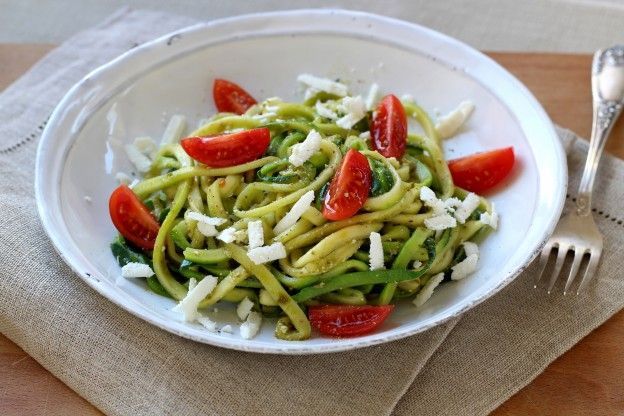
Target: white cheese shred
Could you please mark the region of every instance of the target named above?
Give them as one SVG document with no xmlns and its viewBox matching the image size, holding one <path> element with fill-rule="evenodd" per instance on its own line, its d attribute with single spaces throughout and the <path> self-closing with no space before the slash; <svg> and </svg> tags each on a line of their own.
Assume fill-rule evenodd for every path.
<svg viewBox="0 0 624 416">
<path fill-rule="evenodd" d="M 373 83 L 370 87 L 365 103 L 366 104 L 366 108 L 368 111 L 372 111 L 375 106 L 376 103 L 379 95 L 379 87 L 377 83 Z"/>
<path fill-rule="evenodd" d="M 454 215 L 459 223 L 463 224 L 477 207 L 480 203 L 480 199 L 477 195 L 473 193 L 469 193 L 455 210 Z"/>
<path fill-rule="evenodd" d="M 256 336 L 259 331 L 261 327 L 262 319 L 262 315 L 257 312 L 250 312 L 247 317 L 244 323 L 240 324 L 240 334 L 243 339 L 251 339 Z"/>
<path fill-rule="evenodd" d="M 238 305 L 236 311 L 237 314 L 240 320 L 243 321 L 246 319 L 252 310 L 254 303 L 247 297 L 245 297 Z"/>
<path fill-rule="evenodd" d="M 300 74 L 297 79 L 300 82 L 306 85 L 319 91 L 323 91 L 341 97 L 347 96 L 348 90 L 346 85 L 341 83 L 330 80 L 331 79 L 317 77 L 310 74 Z"/>
<path fill-rule="evenodd" d="M 248 222 L 248 230 L 249 248 L 250 250 L 258 248 L 264 245 L 264 233 L 263 224 L 261 220 L 256 220 Z"/>
<path fill-rule="evenodd" d="M 173 115 L 170 120 L 163 134 L 161 142 L 161 146 L 169 144 L 176 143 L 180 140 L 186 129 L 186 117 L 182 115 Z"/>
<path fill-rule="evenodd" d="M 214 226 L 218 226 L 224 224 L 227 220 L 223 218 L 216 217 L 212 217 L 202 214 L 198 212 L 187 210 L 184 215 L 185 220 L 194 220 L 198 222 L 203 223 Z"/>
<path fill-rule="evenodd" d="M 215 322 L 208 317 L 201 315 L 197 316 L 197 321 L 205 328 L 210 332 L 214 333 L 218 332 L 216 322 Z"/>
<path fill-rule="evenodd" d="M 413 302 L 414 306 L 421 307 L 428 300 L 429 300 L 433 293 L 435 288 L 441 283 L 444 278 L 444 273 L 438 273 L 430 278 L 416 296 Z"/>
<path fill-rule="evenodd" d="M 303 142 L 296 144 L 292 148 L 292 152 L 289 157 L 289 161 L 293 166 L 297 167 L 301 166 L 314 154 L 319 151 L 321 143 L 322 138 L 320 134 L 315 130 L 311 130 L 307 135 L 305 140 Z"/>
<path fill-rule="evenodd" d="M 454 136 L 457 132 L 470 116 L 474 110 L 475 106 L 471 101 L 462 101 L 456 109 L 445 115 L 439 118 L 435 126 L 436 129 L 441 138 L 448 138 Z"/>
<path fill-rule="evenodd" d="M 183 317 L 186 322 L 191 322 L 197 319 L 199 315 L 197 308 L 200 302 L 213 291 L 217 284 L 218 280 L 215 276 L 207 275 L 191 290 L 189 290 L 187 294 L 173 309 L 174 312 L 182 313 Z"/>
<path fill-rule="evenodd" d="M 366 116 L 366 106 L 360 95 L 355 97 L 344 97 L 339 107 L 339 108 L 345 115 L 337 120 L 336 123 L 339 127 L 346 129 L 350 129 L 363 118 Z"/>
<path fill-rule="evenodd" d="M 218 239 L 226 243 L 231 243 L 237 240 L 237 230 L 233 227 L 228 227 L 220 232 L 217 236 L 217 240 Z"/>
<path fill-rule="evenodd" d="M 268 246 L 259 247 L 248 251 L 248 255 L 251 260 L 256 264 L 262 264 L 276 260 L 281 259 L 286 257 L 286 251 L 284 245 L 280 242 L 276 242 Z"/>
<path fill-rule="evenodd" d="M 231 325 L 227 324 L 228 325 L 225 325 L 219 330 L 223 333 L 231 334 L 233 333 L 233 329 Z"/>
<path fill-rule="evenodd" d="M 152 161 L 145 155 L 133 144 L 123 146 L 128 157 L 131 162 L 139 172 L 143 173 L 147 172 L 150 168 Z"/>
<path fill-rule="evenodd" d="M 494 204 L 492 204 L 492 212 L 490 213 L 486 212 L 481 214 L 480 218 L 480 222 L 491 227 L 493 230 L 497 230 L 499 220 L 499 216 L 497 212 L 495 211 Z"/>
<path fill-rule="evenodd" d="M 290 210 L 276 225 L 273 230 L 276 235 L 280 234 L 285 231 L 296 223 L 310 206 L 313 201 L 315 197 L 313 190 L 310 190 L 300 197 L 300 199 L 294 204 Z"/>
<path fill-rule="evenodd" d="M 462 261 L 451 268 L 451 280 L 460 280 L 466 277 L 475 272 L 477 268 L 478 258 L 478 254 L 472 254 L 469 255 Z"/>
<path fill-rule="evenodd" d="M 369 237 L 370 241 L 369 262 L 370 270 L 377 270 L 385 268 L 384 263 L 383 248 L 382 244 L 381 235 L 377 232 L 371 232 Z"/>
<path fill-rule="evenodd" d="M 317 101 L 315 105 L 315 109 L 318 114 L 322 117 L 327 118 L 331 120 L 336 120 L 338 117 L 336 113 L 332 110 L 328 108 L 326 104 L 322 103 L 321 101 Z"/>
<path fill-rule="evenodd" d="M 443 214 L 435 216 L 425 219 L 424 224 L 428 229 L 437 231 L 455 227 L 457 224 L 457 220 L 448 214 Z"/>
<path fill-rule="evenodd" d="M 142 263 L 134 262 L 130 262 L 123 266 L 121 270 L 122 277 L 127 278 L 145 278 L 153 276 L 154 272 L 150 266 L 146 264 Z"/>
</svg>

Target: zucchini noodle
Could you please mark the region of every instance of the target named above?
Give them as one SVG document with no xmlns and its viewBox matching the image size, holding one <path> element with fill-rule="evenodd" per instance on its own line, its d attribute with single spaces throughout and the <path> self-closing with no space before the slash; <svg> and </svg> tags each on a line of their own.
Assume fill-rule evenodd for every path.
<svg viewBox="0 0 624 416">
<path fill-rule="evenodd" d="M 141 262 L 152 266 L 155 275 L 147 279 L 148 287 L 155 292 L 179 301 L 187 295 L 190 285 L 210 274 L 218 279 L 217 286 L 199 303 L 199 310 L 223 302 L 239 303 L 246 298 L 254 303 L 253 310 L 278 319 L 274 336 L 286 340 L 303 340 L 311 337 L 311 326 L 306 315 L 306 307 L 326 303 L 353 305 L 384 305 L 417 295 L 434 275 L 444 273 L 444 281 L 450 281 L 455 267 L 470 255 L 464 243 L 480 241 L 492 228 L 479 217 L 494 212 L 491 204 L 481 196 L 464 218 L 454 214 L 469 197 L 469 192 L 455 186 L 441 147 L 441 140 L 430 117 L 425 110 L 412 102 L 403 102 L 405 113 L 422 128 L 420 133 L 408 132 L 405 156 L 398 159 L 383 157 L 371 142 L 371 111 L 350 127 L 338 119 L 347 116 L 342 99 L 323 93 L 300 103 L 292 103 L 273 98 L 252 106 L 245 114 L 220 113 L 205 122 L 189 136 L 208 136 L 266 127 L 271 134 L 267 151 L 255 160 L 228 167 L 210 167 L 191 159 L 179 143 L 167 144 L 153 153 L 151 166 L 141 181 L 132 188 L 134 194 L 152 211 L 160 226 L 152 251 L 138 250 L 119 238 L 111 245 L 118 260 Z M 355 215 L 338 221 L 328 221 L 322 212 L 328 185 L 340 169 L 344 156 L 349 149 L 356 149 L 367 159 L 371 170 L 372 183 L 367 200 Z M 246 246 L 252 244 L 251 225 L 259 221 L 263 231 L 261 249 L 275 244 L 283 245 L 286 255 L 264 263 L 258 262 Z M 320 141 L 313 154 L 295 166 L 291 156 L 296 146 L 304 146 L 313 131 L 320 133 Z M 380 233 L 384 268 L 371 270 L 374 259 L 370 233 Z M 307 207 L 293 209 L 303 197 L 315 200 Z M 435 229 L 431 224 L 442 219 L 455 225 Z M 423 198 L 425 192 L 433 192 L 436 202 Z M 215 225 L 203 222 L 209 216 Z M 227 228 L 230 238 L 223 237 Z"/>
</svg>

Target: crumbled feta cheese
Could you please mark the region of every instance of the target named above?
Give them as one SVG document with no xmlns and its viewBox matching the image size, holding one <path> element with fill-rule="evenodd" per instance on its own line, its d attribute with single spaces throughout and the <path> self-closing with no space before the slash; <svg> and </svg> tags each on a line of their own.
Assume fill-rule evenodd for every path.
<svg viewBox="0 0 624 416">
<path fill-rule="evenodd" d="M 231 243 L 235 241 L 236 241 L 237 237 L 236 235 L 237 231 L 234 227 L 229 227 L 221 231 L 216 238 L 226 243 Z"/>
<path fill-rule="evenodd" d="M 296 144 L 292 147 L 292 152 L 289 157 L 289 161 L 292 165 L 297 167 L 301 166 L 314 154 L 319 151 L 321 143 L 322 137 L 316 130 L 312 130 L 307 134 L 306 138 L 303 142 Z"/>
<path fill-rule="evenodd" d="M 420 191 L 420 200 L 424 202 L 426 206 L 430 207 L 432 209 L 434 216 L 447 214 L 446 207 L 444 202 L 437 198 L 434 191 L 427 187 L 423 186 Z"/>
<path fill-rule="evenodd" d="M 280 242 L 276 242 L 268 246 L 259 247 L 248 251 L 248 255 L 251 260 L 256 264 L 261 264 L 284 258 L 287 256 L 286 251 L 284 245 Z"/>
<path fill-rule="evenodd" d="M 240 320 L 244 321 L 248 316 L 252 310 L 254 303 L 247 297 L 246 297 L 238 304 L 236 312 Z"/>
<path fill-rule="evenodd" d="M 150 159 L 138 150 L 136 146 L 130 144 L 130 145 L 123 146 L 129 159 L 138 171 L 143 173 L 148 171 L 152 163 Z"/>
<path fill-rule="evenodd" d="M 146 136 L 142 136 L 134 139 L 133 144 L 139 151 L 145 155 L 150 156 L 157 150 L 157 145 L 151 137 Z"/>
<path fill-rule="evenodd" d="M 207 224 L 217 226 L 224 224 L 227 220 L 223 218 L 217 217 L 211 217 L 200 213 L 195 211 L 187 210 L 184 215 L 185 220 L 194 220 L 198 222 Z"/>
<path fill-rule="evenodd" d="M 475 106 L 471 101 L 462 101 L 457 108 L 446 115 L 439 118 L 435 126 L 436 129 L 441 138 L 448 138 L 453 136 L 465 122 L 474 110 Z"/>
<path fill-rule="evenodd" d="M 494 204 L 492 204 L 492 212 L 490 213 L 486 212 L 481 214 L 480 218 L 480 222 L 491 227 L 492 229 L 496 230 L 498 225 L 499 217 L 498 213 L 495 211 Z"/>
<path fill-rule="evenodd" d="M 296 223 L 310 206 L 314 199 L 315 198 L 314 191 L 310 190 L 300 197 L 300 199 L 294 204 L 290 210 L 276 225 L 273 230 L 276 235 L 280 234 L 285 231 Z"/>
<path fill-rule="evenodd" d="M 421 268 L 423 264 L 421 261 L 417 260 L 415 260 L 412 267 L 416 270 Z"/>
<path fill-rule="evenodd" d="M 220 331 L 223 333 L 233 334 L 233 329 L 231 325 L 227 324 L 222 327 Z"/>
<path fill-rule="evenodd" d="M 339 106 L 339 110 L 343 111 L 345 115 L 336 121 L 337 125 L 345 129 L 349 129 L 363 118 L 366 116 L 366 106 L 360 95 L 353 97 L 344 97 Z"/>
<path fill-rule="evenodd" d="M 478 254 L 473 253 L 469 255 L 462 261 L 451 268 L 451 280 L 460 280 L 466 277 L 476 271 L 477 267 L 478 258 Z"/>
<path fill-rule="evenodd" d="M 370 88 L 365 102 L 366 108 L 367 110 L 371 111 L 374 107 L 378 98 L 379 92 L 379 87 L 377 83 L 373 83 Z"/>
<path fill-rule="evenodd" d="M 115 176 L 115 178 L 119 184 L 123 184 L 128 185 L 133 181 L 132 177 L 123 172 L 118 172 Z"/>
<path fill-rule="evenodd" d="M 322 78 L 314 76 L 310 74 L 300 74 L 297 79 L 300 82 L 318 90 L 342 97 L 346 96 L 348 92 L 347 86 L 341 83 L 336 82 L 326 78 Z"/>
<path fill-rule="evenodd" d="M 479 254 L 479 249 L 477 244 L 473 242 L 467 241 L 463 243 L 464 250 L 467 257 L 474 254 L 477 255 Z"/>
<path fill-rule="evenodd" d="M 260 329 L 262 320 L 262 315 L 257 312 L 251 312 L 244 323 L 240 325 L 240 334 L 242 338 L 247 339 L 251 339 L 256 336 Z"/>
<path fill-rule="evenodd" d="M 447 198 L 444 202 L 445 207 L 448 212 L 452 213 L 460 206 L 461 206 L 462 202 L 461 200 L 455 197 Z"/>
<path fill-rule="evenodd" d="M 204 222 L 198 222 L 197 224 L 197 228 L 201 234 L 207 237 L 212 237 L 217 236 L 219 232 L 218 231 L 215 226 L 208 224 Z"/>
<path fill-rule="evenodd" d="M 444 273 L 438 273 L 430 278 L 416 296 L 413 302 L 414 306 L 420 307 L 428 300 L 429 300 L 433 293 L 435 288 L 441 283 L 444 278 Z"/>
<path fill-rule="evenodd" d="M 182 115 L 175 115 L 171 117 L 171 118 L 163 134 L 161 142 L 161 146 L 178 142 L 182 136 L 186 128 L 186 117 Z"/>
<path fill-rule="evenodd" d="M 315 105 L 315 109 L 318 115 L 322 117 L 327 118 L 331 120 L 336 120 L 338 117 L 336 113 L 332 110 L 328 108 L 326 104 L 322 103 L 321 101 L 317 101 Z"/>
<path fill-rule="evenodd" d="M 404 94 L 401 96 L 401 100 L 404 101 L 411 103 L 413 103 L 415 102 L 415 98 L 410 94 Z"/>
<path fill-rule="evenodd" d="M 92 198 L 89 196 L 84 196 L 84 198 L 85 202 L 90 203 L 88 204 L 92 203 Z"/>
<path fill-rule="evenodd" d="M 190 278 L 188 284 L 188 291 L 192 291 L 196 286 L 197 284 L 197 280 L 194 278 Z"/>
<path fill-rule="evenodd" d="M 369 264 L 370 270 L 377 270 L 385 268 L 384 263 L 383 248 L 382 244 L 381 235 L 377 232 L 371 232 L 369 237 L 370 241 L 369 260 Z"/>
<path fill-rule="evenodd" d="M 255 220 L 248 223 L 248 229 L 249 250 L 254 249 L 263 246 L 264 242 L 264 235 L 263 224 L 261 220 Z"/>
<path fill-rule="evenodd" d="M 204 327 L 209 331 L 215 333 L 217 332 L 217 324 L 208 317 L 201 315 L 197 317 L 197 321 Z"/>
<path fill-rule="evenodd" d="M 478 206 L 480 203 L 480 199 L 477 195 L 473 193 L 469 193 L 464 199 L 459 207 L 455 210 L 454 215 L 458 222 L 462 224 L 465 223 L 466 220 Z"/>
<path fill-rule="evenodd" d="M 144 278 L 151 277 L 155 273 L 149 265 L 142 263 L 134 262 L 130 262 L 122 267 L 121 272 L 122 277 L 127 278 Z"/>
<path fill-rule="evenodd" d="M 364 131 L 366 132 L 362 132 L 358 137 L 364 140 L 369 140 L 371 137 L 370 131 Z"/>
<path fill-rule="evenodd" d="M 424 223 L 427 228 L 431 230 L 442 230 L 455 227 L 457 223 L 455 218 L 448 214 L 443 214 L 435 216 L 425 219 Z"/>
<path fill-rule="evenodd" d="M 207 275 L 191 290 L 188 291 L 186 296 L 173 308 L 173 311 L 182 313 L 183 317 L 186 322 L 191 322 L 197 319 L 198 315 L 197 308 L 200 302 L 213 291 L 217 284 L 218 280 L 215 276 Z"/>
<path fill-rule="evenodd" d="M 304 100 L 308 100 L 320 93 L 320 90 L 310 87 L 311 88 L 307 88 L 304 93 Z"/>
</svg>

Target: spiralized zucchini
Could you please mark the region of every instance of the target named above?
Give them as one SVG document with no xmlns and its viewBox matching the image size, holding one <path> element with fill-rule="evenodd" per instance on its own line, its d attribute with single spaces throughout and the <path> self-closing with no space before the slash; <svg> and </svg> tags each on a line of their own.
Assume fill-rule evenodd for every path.
<svg viewBox="0 0 624 416">
<path fill-rule="evenodd" d="M 149 206 L 161 221 L 153 252 L 142 252 L 140 258 L 153 265 L 155 276 L 147 280 L 149 289 L 179 301 L 187 295 L 190 279 L 201 280 L 206 274 L 218 277 L 218 286 L 199 304 L 202 309 L 220 302 L 237 302 L 246 297 L 255 303 L 254 309 L 279 320 L 275 332 L 278 339 L 301 340 L 310 337 L 311 329 L 305 312 L 306 306 L 324 303 L 336 303 L 349 305 L 386 304 L 417 295 L 432 276 L 440 272 L 450 281 L 453 267 L 466 258 L 463 242 L 481 239 L 490 229 L 479 220 L 479 214 L 492 210 L 489 203 L 483 199 L 469 218 L 443 230 L 436 231 L 425 225 L 440 211 L 420 198 L 424 188 L 433 190 L 439 202 L 453 201 L 449 214 L 468 196 L 466 192 L 454 186 L 433 122 L 424 110 L 412 102 L 403 102 L 407 115 L 420 125 L 420 134 L 408 133 L 407 153 L 400 159 L 386 158 L 372 148 L 369 132 L 372 112 L 350 128 L 339 127 L 335 118 L 317 113 L 317 100 L 340 116 L 340 98 L 322 93 L 302 103 L 292 103 L 273 98 L 252 107 L 243 115 L 217 114 L 190 135 L 205 136 L 261 127 L 271 130 L 271 142 L 265 154 L 251 162 L 224 168 L 211 168 L 191 159 L 178 143 L 166 145 L 157 152 L 144 179 L 133 187 L 134 193 Z M 324 194 L 348 149 L 357 149 L 368 159 L 372 174 L 372 185 L 368 200 L 357 214 L 341 221 L 328 221 L 321 215 Z M 257 220 L 261 221 L 264 233 L 264 245 L 283 243 L 287 254 L 285 258 L 263 264 L 255 264 L 248 254 L 248 225 Z M 304 140 L 313 129 L 322 136 L 319 150 L 300 166 L 293 166 L 288 159 L 293 147 Z M 187 211 L 224 219 L 223 223 L 215 226 L 218 232 L 233 226 L 235 241 L 226 243 L 212 235 L 205 235 L 198 220 L 186 216 Z M 273 229 L 301 197 L 312 190 L 316 199 L 293 225 L 275 235 Z M 386 269 L 369 270 L 369 235 L 374 232 L 380 232 Z"/>
</svg>

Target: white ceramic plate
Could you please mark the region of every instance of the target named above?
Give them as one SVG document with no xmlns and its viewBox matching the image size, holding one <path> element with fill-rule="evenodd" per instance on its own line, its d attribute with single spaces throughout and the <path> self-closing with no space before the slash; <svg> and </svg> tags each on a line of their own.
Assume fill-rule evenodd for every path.
<svg viewBox="0 0 624 416">
<path fill-rule="evenodd" d="M 142 45 L 92 72 L 69 91 L 55 110 L 42 136 L 36 163 L 36 196 L 43 225 L 60 254 L 84 281 L 105 297 L 133 314 L 161 328 L 187 338 L 227 348 L 268 353 L 304 354 L 346 350 L 386 342 L 418 333 L 465 312 L 506 286 L 534 257 L 555 226 L 563 206 L 567 179 L 564 153 L 552 125 L 541 106 L 521 83 L 486 56 L 458 41 L 423 27 L 384 17 L 356 12 L 324 10 L 306 10 L 243 16 L 194 26 Z M 211 334 L 198 325 L 182 323 L 178 315 L 171 312 L 174 302 L 149 292 L 142 281 L 125 281 L 115 284 L 120 271 L 108 247 L 116 233 L 110 221 L 107 208 L 108 197 L 116 185 L 115 172 L 133 170 L 118 143 L 127 143 L 139 134 L 160 138 L 170 114 L 179 113 L 189 116 L 191 125 L 214 112 L 210 88 L 215 76 L 235 80 L 260 99 L 276 95 L 285 99 L 300 100 L 302 95 L 295 78 L 302 72 L 346 80 L 353 93 L 365 93 L 372 82 L 379 83 L 382 93 L 411 94 L 428 110 L 449 111 L 467 97 L 476 103 L 476 110 L 463 133 L 445 144 L 448 158 L 479 151 L 513 145 L 519 162 L 514 175 L 492 198 L 501 214 L 501 227 L 484 242 L 478 272 L 467 279 L 441 286 L 424 308 L 418 310 L 409 304 L 400 305 L 380 330 L 370 335 L 349 339 L 331 339 L 318 336 L 303 342 L 280 341 L 273 336 L 274 323 L 266 321 L 261 332 L 254 340 L 242 340 L 238 334 Z M 237 324 L 230 307 L 224 306 L 212 317 L 220 322 Z"/>
</svg>

